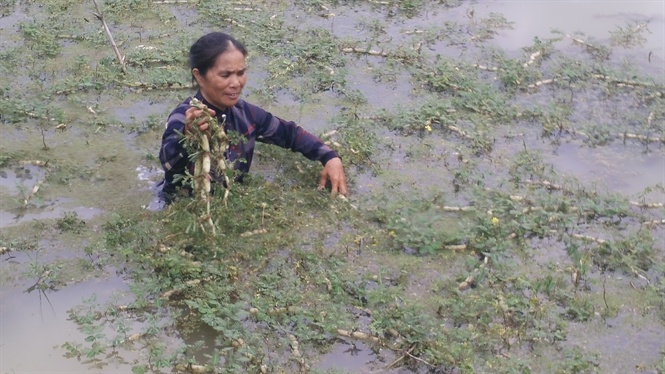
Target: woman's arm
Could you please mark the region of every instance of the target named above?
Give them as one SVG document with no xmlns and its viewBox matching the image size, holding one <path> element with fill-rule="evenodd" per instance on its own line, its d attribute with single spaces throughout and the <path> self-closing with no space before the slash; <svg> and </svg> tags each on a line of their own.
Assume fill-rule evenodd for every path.
<svg viewBox="0 0 665 374">
<path fill-rule="evenodd" d="M 325 144 L 317 137 L 291 121 L 286 121 L 273 115 L 261 108 L 246 102 L 250 114 L 250 118 L 256 125 L 256 139 L 264 143 L 277 145 L 302 154 L 307 158 L 314 161 L 319 161 L 324 165 L 330 160 L 339 156 L 335 151 Z"/>
<path fill-rule="evenodd" d="M 308 159 L 321 162 L 324 166 L 319 183 L 320 188 L 325 188 L 327 181 L 331 181 L 331 193 L 347 195 L 347 188 L 341 159 L 337 153 L 318 138 L 293 122 L 283 120 L 258 107 L 247 103 L 250 116 L 255 122 L 257 127 L 257 140 L 266 143 L 280 146 L 302 154 Z"/>
<path fill-rule="evenodd" d="M 164 170 L 167 175 L 167 180 L 170 182 L 173 175 L 183 173 L 188 163 L 188 156 L 181 142 L 181 135 L 185 129 L 185 114 L 190 105 L 184 102 L 177 106 L 168 117 L 166 125 L 166 129 L 162 137 L 162 143 L 159 155 L 160 161 Z"/>
</svg>

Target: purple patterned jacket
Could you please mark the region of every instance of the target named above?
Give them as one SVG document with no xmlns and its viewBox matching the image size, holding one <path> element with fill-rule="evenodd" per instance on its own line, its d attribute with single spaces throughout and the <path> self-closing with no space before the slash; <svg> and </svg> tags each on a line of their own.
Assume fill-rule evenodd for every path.
<svg viewBox="0 0 665 374">
<path fill-rule="evenodd" d="M 227 152 L 227 156 L 231 161 L 242 160 L 244 162 L 235 162 L 235 168 L 244 174 L 249 172 L 252 160 L 256 141 L 269 144 L 274 144 L 301 153 L 307 158 L 314 161 L 319 161 L 324 165 L 332 158 L 339 157 L 337 153 L 325 144 L 317 137 L 309 133 L 293 122 L 283 120 L 259 107 L 239 99 L 235 106 L 222 111 L 206 101 L 198 91 L 195 96 L 215 112 L 218 119 L 222 123 L 222 115 L 226 115 L 225 130 L 236 132 L 244 137 L 245 141 L 230 146 Z M 173 183 L 175 175 L 184 173 L 189 164 L 188 155 L 180 141 L 185 125 L 185 113 L 188 108 L 191 98 L 187 98 L 172 111 L 168 118 L 165 131 L 163 135 L 159 158 L 165 172 L 165 178 L 162 190 L 164 194 L 171 194 L 175 192 L 178 186 Z"/>
</svg>

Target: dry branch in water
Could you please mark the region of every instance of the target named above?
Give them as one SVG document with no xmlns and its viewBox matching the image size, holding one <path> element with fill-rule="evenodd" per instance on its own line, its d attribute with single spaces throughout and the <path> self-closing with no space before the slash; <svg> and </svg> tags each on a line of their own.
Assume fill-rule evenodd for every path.
<svg viewBox="0 0 665 374">
<path fill-rule="evenodd" d="M 102 13 L 96 0 L 92 0 L 98 13 L 93 13 L 97 19 L 101 22 L 107 34 L 109 41 L 120 64 L 122 69 L 123 73 L 126 73 L 125 57 L 121 55 L 115 42 L 111 32 L 108 26 L 105 21 Z"/>
</svg>

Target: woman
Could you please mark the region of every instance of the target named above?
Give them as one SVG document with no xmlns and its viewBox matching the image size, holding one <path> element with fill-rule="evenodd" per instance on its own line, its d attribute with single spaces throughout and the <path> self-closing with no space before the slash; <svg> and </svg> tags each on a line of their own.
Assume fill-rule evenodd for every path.
<svg viewBox="0 0 665 374">
<path fill-rule="evenodd" d="M 292 122 L 287 122 L 239 98 L 247 78 L 246 56 L 248 52 L 243 45 L 229 35 L 219 32 L 213 32 L 202 37 L 190 47 L 190 66 L 193 78 L 200 88 L 194 97 L 202 101 L 216 118 L 222 123 L 222 116 L 225 115 L 225 131 L 236 131 L 244 137 L 243 141 L 230 147 L 227 152 L 228 159 L 235 162 L 236 169 L 243 173 L 247 173 L 251 165 L 256 141 L 273 144 L 299 152 L 309 159 L 319 161 L 324 165 L 319 183 L 319 188 L 324 188 L 329 180 L 333 194 L 347 195 L 347 188 L 342 163 L 337 153 L 314 136 Z M 165 172 L 165 179 L 161 195 L 169 202 L 179 187 L 174 181 L 174 176 L 184 173 L 189 163 L 188 156 L 180 141 L 182 133 L 189 132 L 193 122 L 203 114 L 202 110 L 189 106 L 191 98 L 187 98 L 172 111 L 168 118 L 159 157 Z M 209 127 L 207 121 L 198 124 L 200 130 L 205 130 Z"/>
</svg>

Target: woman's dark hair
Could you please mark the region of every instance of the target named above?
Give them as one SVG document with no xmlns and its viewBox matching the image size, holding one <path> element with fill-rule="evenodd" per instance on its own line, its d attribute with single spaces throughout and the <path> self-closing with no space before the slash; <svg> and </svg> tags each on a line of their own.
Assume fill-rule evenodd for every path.
<svg viewBox="0 0 665 374">
<path fill-rule="evenodd" d="M 242 53 L 246 57 L 248 53 L 244 45 L 226 33 L 218 32 L 212 32 L 201 37 L 191 46 L 189 55 L 190 71 L 197 68 L 201 75 L 205 75 L 210 68 L 215 64 L 217 57 L 229 49 L 231 45 Z M 195 82 L 193 75 L 192 80 Z"/>
</svg>

